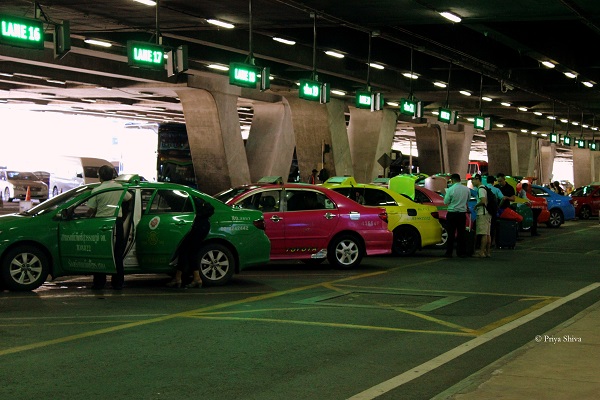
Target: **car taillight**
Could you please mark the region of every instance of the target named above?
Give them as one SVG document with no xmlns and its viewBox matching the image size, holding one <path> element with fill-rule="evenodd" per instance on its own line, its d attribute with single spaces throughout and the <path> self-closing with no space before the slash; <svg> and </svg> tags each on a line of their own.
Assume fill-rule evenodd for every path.
<svg viewBox="0 0 600 400">
<path fill-rule="evenodd" d="M 265 230 L 266 226 L 265 227 L 265 222 L 263 218 L 261 218 L 253 221 L 253 225 L 257 228 L 263 230 Z"/>
<path fill-rule="evenodd" d="M 431 212 L 432 217 L 436 219 L 439 219 L 439 212 L 437 211 L 433 212 Z"/>
<path fill-rule="evenodd" d="M 387 212 L 384 211 L 384 212 L 379 213 L 378 215 L 380 219 L 387 223 L 388 223 L 388 216 Z"/>
</svg>

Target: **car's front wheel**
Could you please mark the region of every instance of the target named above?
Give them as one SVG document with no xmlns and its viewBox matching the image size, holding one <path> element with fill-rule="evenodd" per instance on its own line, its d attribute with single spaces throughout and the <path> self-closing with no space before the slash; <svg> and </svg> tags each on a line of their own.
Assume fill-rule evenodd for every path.
<svg viewBox="0 0 600 400">
<path fill-rule="evenodd" d="M 201 247 L 197 254 L 197 261 L 200 273 L 204 284 L 208 286 L 218 286 L 226 284 L 232 277 L 236 268 L 236 259 L 230 250 L 224 245 L 217 243 L 210 243 Z"/>
<path fill-rule="evenodd" d="M 550 211 L 550 215 L 549 219 L 546 224 L 548 225 L 546 226 L 553 228 L 557 228 L 561 226 L 564 222 L 564 218 L 562 212 L 559 210 L 554 209 Z"/>
<path fill-rule="evenodd" d="M 49 273 L 49 262 L 44 252 L 35 246 L 23 245 L 15 248 L 7 252 L 2 262 L 1 269 L 1 274 L 3 282 L 9 290 L 20 291 L 34 290 L 44 283 Z"/>
<path fill-rule="evenodd" d="M 439 249 L 445 249 L 449 234 L 448 235 L 447 225 L 445 221 L 440 221 L 441 226 L 442 228 L 441 237 L 441 241 L 434 246 Z"/>
<path fill-rule="evenodd" d="M 395 229 L 393 233 L 394 234 L 393 241 L 393 250 L 394 254 L 402 256 L 406 256 L 413 255 L 417 251 L 420 246 L 420 235 L 418 231 L 414 228 L 409 226 L 402 226 Z"/>
<path fill-rule="evenodd" d="M 360 264 L 365 252 L 361 243 L 354 235 L 342 235 L 334 238 L 330 243 L 328 249 L 327 256 L 329 263 L 339 268 L 348 269 L 355 267 Z"/>
</svg>

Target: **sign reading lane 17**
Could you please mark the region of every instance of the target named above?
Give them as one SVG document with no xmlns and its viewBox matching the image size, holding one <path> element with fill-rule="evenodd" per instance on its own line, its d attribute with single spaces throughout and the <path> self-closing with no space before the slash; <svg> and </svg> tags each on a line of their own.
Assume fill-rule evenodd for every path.
<svg viewBox="0 0 600 400">
<path fill-rule="evenodd" d="M 39 49 L 44 49 L 44 30 L 42 22 L 34 19 L 30 19 L 8 16 L 0 15 L 0 44 L 6 44 L 12 46 Z"/>
<path fill-rule="evenodd" d="M 155 45 L 143 42 L 127 41 L 128 64 L 133 67 L 136 67 L 161 70 L 165 69 L 165 56 L 164 58 L 165 51 L 164 47 L 160 45 Z"/>
</svg>

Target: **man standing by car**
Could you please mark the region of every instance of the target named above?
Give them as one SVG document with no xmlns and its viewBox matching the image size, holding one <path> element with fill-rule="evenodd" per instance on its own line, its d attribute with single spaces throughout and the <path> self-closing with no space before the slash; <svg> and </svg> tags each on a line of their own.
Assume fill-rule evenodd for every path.
<svg viewBox="0 0 600 400">
<path fill-rule="evenodd" d="M 466 221 L 467 203 L 470 196 L 470 189 L 461 183 L 460 175 L 455 173 L 450 177 L 452 185 L 447 189 L 444 198 L 444 203 L 448 205 L 447 212 L 447 226 L 448 232 L 447 247 L 445 257 L 452 257 L 454 248 L 455 236 L 457 244 L 457 255 L 460 257 L 466 257 L 466 233 L 465 229 Z"/>
<path fill-rule="evenodd" d="M 491 241 L 490 237 L 491 217 L 492 217 L 488 211 L 488 198 L 487 191 L 482 184 L 481 175 L 477 174 L 472 177 L 472 182 L 474 187 L 477 188 L 477 201 L 475 208 L 477 216 L 476 221 L 476 233 L 481 239 L 480 251 L 473 256 L 481 258 L 491 256 L 490 251 L 490 245 Z M 490 189 L 491 196 L 493 194 Z"/>
<path fill-rule="evenodd" d="M 111 286 L 117 290 L 121 290 L 124 282 L 124 274 L 123 255 L 125 248 L 125 242 L 123 228 L 123 216 L 122 207 L 119 207 L 119 203 L 123 190 L 113 190 L 104 192 L 90 198 L 87 204 L 89 208 L 88 212 L 88 216 L 93 217 L 113 217 L 115 213 L 115 209 L 118 208 L 118 215 L 116 219 L 115 230 L 115 241 L 113 246 L 116 274 L 111 277 Z M 123 189 L 122 186 L 114 181 L 114 167 L 107 165 L 99 167 L 98 176 L 101 184 L 92 190 L 92 194 L 106 189 L 115 188 Z M 103 289 L 106 283 L 106 274 L 95 273 L 93 281 L 92 289 L 96 290 Z M 132 197 L 131 193 L 126 192 L 123 202 L 129 201 Z"/>
<path fill-rule="evenodd" d="M 506 182 L 505 174 L 501 173 L 497 173 L 496 179 L 498 183 L 496 186 L 502 191 L 503 197 L 499 205 L 499 209 L 503 209 L 509 206 L 511 202 L 515 201 L 516 194 L 515 190 L 511 185 Z"/>
</svg>

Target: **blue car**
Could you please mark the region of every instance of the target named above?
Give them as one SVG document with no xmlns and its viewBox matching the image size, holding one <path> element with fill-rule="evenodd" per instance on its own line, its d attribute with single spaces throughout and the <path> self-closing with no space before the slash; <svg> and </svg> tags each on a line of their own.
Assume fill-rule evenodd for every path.
<svg viewBox="0 0 600 400">
<path fill-rule="evenodd" d="M 548 222 L 546 223 L 548 227 L 558 228 L 567 220 L 571 220 L 575 219 L 575 208 L 570 197 L 557 194 L 549 188 L 537 185 L 531 185 L 531 189 L 533 194 L 538 197 L 541 197 L 547 200 L 548 208 L 550 215 Z"/>
</svg>

